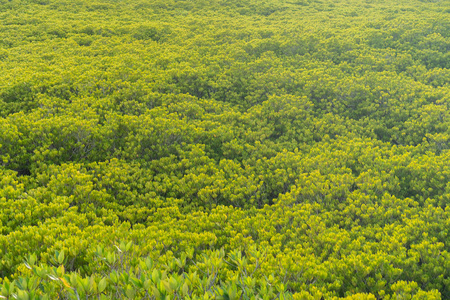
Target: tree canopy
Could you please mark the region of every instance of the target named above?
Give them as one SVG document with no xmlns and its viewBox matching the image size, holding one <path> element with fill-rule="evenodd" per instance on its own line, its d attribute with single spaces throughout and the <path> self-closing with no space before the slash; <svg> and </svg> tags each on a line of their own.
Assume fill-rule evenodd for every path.
<svg viewBox="0 0 450 300">
<path fill-rule="evenodd" d="M 16 299 L 432 299 L 450 299 L 450 71 L 450 0 L 93 0 L 0 0 L 0 221 L 0 299 Z"/>
</svg>

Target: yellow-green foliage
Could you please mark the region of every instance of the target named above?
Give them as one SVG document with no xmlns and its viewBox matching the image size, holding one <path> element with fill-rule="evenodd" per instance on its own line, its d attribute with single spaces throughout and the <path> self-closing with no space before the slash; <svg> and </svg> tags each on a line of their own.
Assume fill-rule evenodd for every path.
<svg viewBox="0 0 450 300">
<path fill-rule="evenodd" d="M 0 245 L 0 299 L 366 299 L 450 299 L 450 51 L 450 0 L 366 0 L 95 0 L 0 0 Z"/>
</svg>

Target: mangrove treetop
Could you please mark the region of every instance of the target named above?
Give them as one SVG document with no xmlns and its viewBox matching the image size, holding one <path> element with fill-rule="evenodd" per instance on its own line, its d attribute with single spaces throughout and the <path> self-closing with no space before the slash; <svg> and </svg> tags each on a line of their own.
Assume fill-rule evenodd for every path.
<svg viewBox="0 0 450 300">
<path fill-rule="evenodd" d="M 0 294 L 2 299 L 436 299 L 450 299 L 450 11 L 450 0 L 47 0 L 0 0 Z"/>
</svg>

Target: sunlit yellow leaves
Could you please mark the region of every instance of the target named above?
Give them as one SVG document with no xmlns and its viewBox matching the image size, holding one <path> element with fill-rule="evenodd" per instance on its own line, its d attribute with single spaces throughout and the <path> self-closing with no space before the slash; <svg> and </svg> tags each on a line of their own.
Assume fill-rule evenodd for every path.
<svg viewBox="0 0 450 300">
<path fill-rule="evenodd" d="M 0 1 L 0 220 L 0 298 L 35 299 L 79 298 L 238 299 L 445 299 L 450 297 L 449 211 L 450 195 L 448 21 L 445 1 L 311 1 L 307 0 L 149 1 L 103 1 L 31 0 L 27 1 Z"/>
</svg>

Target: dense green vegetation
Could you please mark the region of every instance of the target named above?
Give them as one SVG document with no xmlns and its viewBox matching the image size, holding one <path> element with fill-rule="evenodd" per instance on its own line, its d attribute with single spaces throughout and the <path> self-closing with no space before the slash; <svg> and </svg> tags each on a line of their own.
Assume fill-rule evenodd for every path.
<svg viewBox="0 0 450 300">
<path fill-rule="evenodd" d="M 450 299 L 450 0 L 215 0 L 0 0 L 0 283 L 0 299 Z"/>
</svg>

